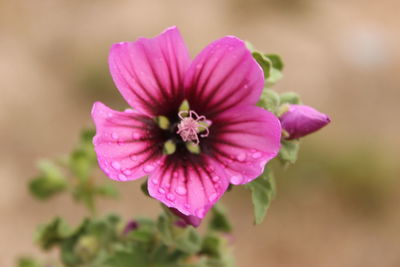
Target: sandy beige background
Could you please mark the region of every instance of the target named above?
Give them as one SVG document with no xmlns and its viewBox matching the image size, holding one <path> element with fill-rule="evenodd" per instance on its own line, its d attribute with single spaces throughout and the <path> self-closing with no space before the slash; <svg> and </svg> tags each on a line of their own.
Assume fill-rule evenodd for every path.
<svg viewBox="0 0 400 267">
<path fill-rule="evenodd" d="M 59 197 L 48 203 L 39 203 L 27 194 L 26 183 L 36 174 L 35 161 L 40 158 L 56 156 L 68 152 L 73 146 L 80 128 L 91 123 L 89 114 L 93 100 L 102 100 L 117 109 L 123 109 L 126 105 L 115 89 L 108 74 L 107 58 L 110 44 L 121 41 L 132 41 L 141 36 L 152 37 L 173 24 L 180 28 L 193 56 L 208 43 L 224 35 L 231 34 L 250 41 L 262 51 L 281 54 L 286 64 L 285 77 L 275 88 L 281 92 L 293 90 L 301 94 L 304 102 L 330 115 L 333 122 L 324 130 L 305 139 L 298 164 L 278 174 L 279 192 L 264 224 L 252 227 L 252 213 L 248 192 L 240 188 L 223 198 L 231 212 L 236 235 L 235 246 L 237 266 L 266 267 L 351 267 L 400 266 L 399 154 L 400 44 L 400 2 L 396 0 L 367 1 L 357 0 L 201 0 L 116 1 L 106 0 L 0 0 L 0 267 L 13 266 L 17 255 L 39 254 L 31 239 L 37 224 L 47 221 L 55 215 L 66 216 L 71 223 L 77 223 L 86 212 L 67 197 Z M 121 201 L 105 201 L 100 204 L 102 212 L 121 212 L 126 219 L 137 215 L 156 216 L 159 211 L 158 203 L 143 197 L 138 188 L 140 182 L 117 184 L 123 193 Z M 103 174 L 97 179 L 106 179 Z"/>
</svg>

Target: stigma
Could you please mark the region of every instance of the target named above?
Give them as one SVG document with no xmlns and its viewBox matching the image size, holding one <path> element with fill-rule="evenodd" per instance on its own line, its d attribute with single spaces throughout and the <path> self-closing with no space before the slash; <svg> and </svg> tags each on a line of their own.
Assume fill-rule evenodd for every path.
<svg viewBox="0 0 400 267">
<path fill-rule="evenodd" d="M 199 116 L 195 111 L 191 110 L 187 111 L 188 110 L 183 110 L 178 113 L 178 115 L 181 120 L 178 125 L 178 129 L 177 134 L 179 134 L 184 142 L 192 142 L 196 145 L 200 144 L 199 135 L 203 138 L 209 136 L 209 131 L 208 127 L 210 126 L 210 122 L 206 118 L 205 116 Z"/>
</svg>

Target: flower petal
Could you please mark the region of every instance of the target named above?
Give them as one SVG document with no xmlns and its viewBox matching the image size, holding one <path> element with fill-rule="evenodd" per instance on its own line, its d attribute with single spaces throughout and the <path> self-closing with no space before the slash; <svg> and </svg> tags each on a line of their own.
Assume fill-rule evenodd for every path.
<svg viewBox="0 0 400 267">
<path fill-rule="evenodd" d="M 122 181 L 137 179 L 154 171 L 157 166 L 155 162 L 159 159 L 162 154 L 161 149 L 155 145 L 158 138 L 156 125 L 153 120 L 137 111 L 129 110 L 122 112 L 115 111 L 109 108 L 100 102 L 96 102 L 93 107 L 92 112 L 92 117 L 96 126 L 96 135 L 93 140 L 95 150 L 101 169 L 112 179 Z"/>
<path fill-rule="evenodd" d="M 221 166 L 208 157 L 195 155 L 182 159 L 173 156 L 165 157 L 161 167 L 154 173 L 150 177 L 148 181 L 148 189 L 151 196 L 163 202 L 166 206 L 174 208 L 185 215 L 192 215 L 202 219 L 208 211 L 219 199 L 226 190 L 229 184 L 223 171 Z"/>
<path fill-rule="evenodd" d="M 128 103 L 133 107 L 140 110 L 145 114 L 152 115 L 168 114 L 168 112 L 177 112 L 170 110 L 175 106 L 179 106 L 183 99 L 183 76 L 189 66 L 190 62 L 188 51 L 180 34 L 176 27 L 170 27 L 158 36 L 154 38 L 140 38 L 134 42 L 125 42 L 114 44 L 111 49 L 109 57 L 109 65 L 111 74 L 116 85 L 120 92 Z"/>
<path fill-rule="evenodd" d="M 248 104 L 255 105 L 261 94 L 264 83 L 264 78 L 262 69 L 253 58 L 250 52 L 246 47 L 243 41 L 233 36 L 226 36 L 210 44 L 195 58 L 190 67 L 185 78 L 185 87 L 186 97 L 190 104 L 190 108 L 203 115 L 209 118 L 216 114 L 239 105 Z"/>
<path fill-rule="evenodd" d="M 213 121 L 210 131 L 207 142 L 210 142 L 211 152 L 215 158 L 221 165 L 225 166 L 225 171 L 230 178 L 230 183 L 235 184 L 244 184 L 249 182 L 259 176 L 263 171 L 265 164 L 270 160 L 276 156 L 280 149 L 281 127 L 280 123 L 277 117 L 270 112 L 255 106 L 242 106 L 227 111 L 217 116 Z"/>
</svg>

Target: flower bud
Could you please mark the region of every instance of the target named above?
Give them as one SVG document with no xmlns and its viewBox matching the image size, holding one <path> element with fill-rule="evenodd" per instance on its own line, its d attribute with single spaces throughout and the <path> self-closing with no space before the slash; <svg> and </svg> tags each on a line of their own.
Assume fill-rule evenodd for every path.
<svg viewBox="0 0 400 267">
<path fill-rule="evenodd" d="M 138 221 L 132 220 L 128 222 L 125 227 L 123 231 L 123 234 L 126 235 L 130 232 L 136 230 L 139 226 L 137 222 Z"/>
<path fill-rule="evenodd" d="M 300 138 L 316 131 L 328 124 L 330 122 L 330 118 L 326 115 L 309 106 L 293 104 L 289 106 L 288 111 L 283 114 L 280 118 L 282 129 L 287 132 L 288 135 L 285 138 L 289 140 L 294 139 Z"/>
<path fill-rule="evenodd" d="M 186 226 L 191 225 L 194 227 L 198 227 L 201 223 L 202 220 L 199 218 L 195 216 L 189 215 L 185 215 L 176 209 L 174 208 L 169 208 L 172 213 L 178 217 L 179 217 L 179 220 L 175 222 L 176 226 L 183 228 L 188 227 Z"/>
</svg>

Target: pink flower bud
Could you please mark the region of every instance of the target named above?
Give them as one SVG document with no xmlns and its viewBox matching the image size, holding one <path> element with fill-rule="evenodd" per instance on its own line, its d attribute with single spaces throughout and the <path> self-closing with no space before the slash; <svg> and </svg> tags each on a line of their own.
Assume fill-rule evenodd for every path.
<svg viewBox="0 0 400 267">
<path fill-rule="evenodd" d="M 289 107 L 288 111 L 283 114 L 280 118 L 281 124 L 283 129 L 288 133 L 288 137 L 285 139 L 295 139 L 300 138 L 316 131 L 320 129 L 326 125 L 330 122 L 330 118 L 326 115 L 309 106 L 292 104 Z"/>
</svg>

